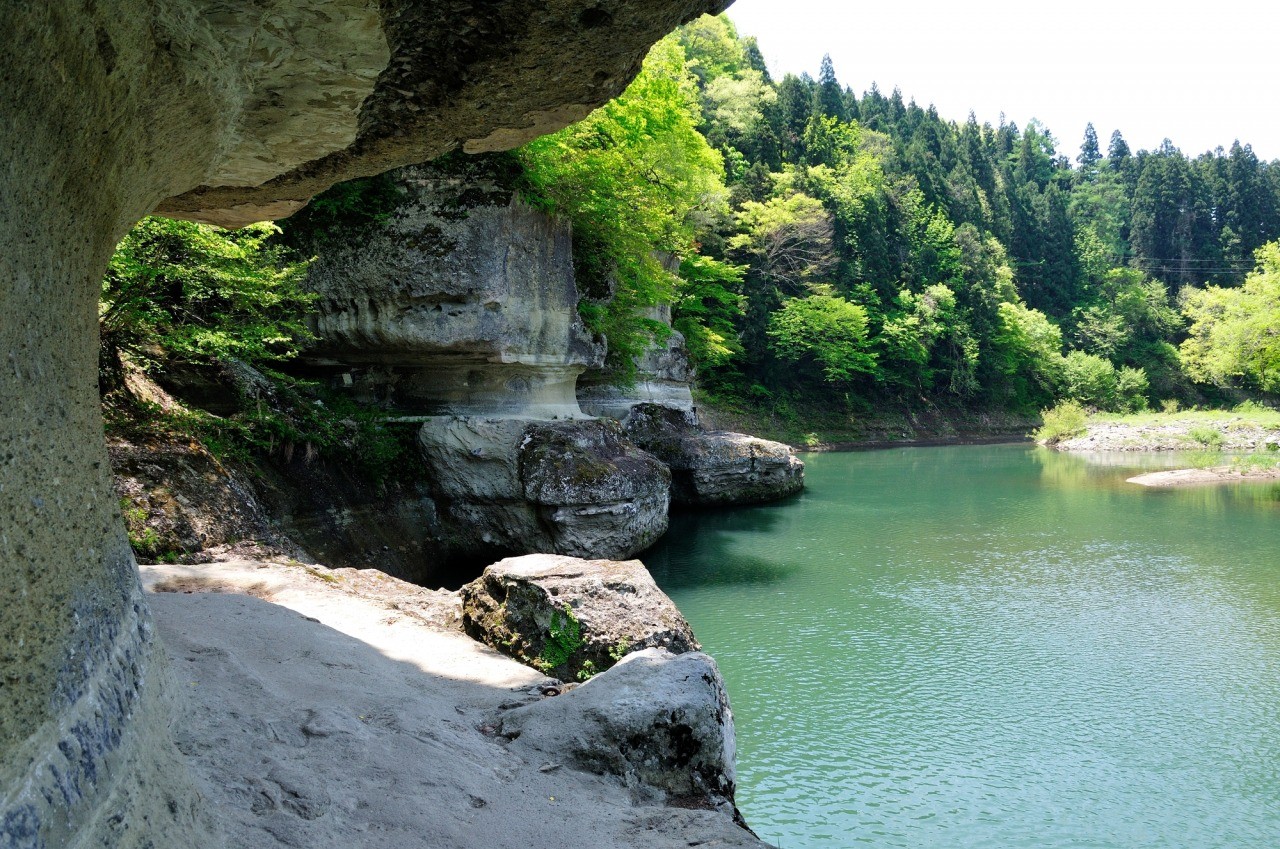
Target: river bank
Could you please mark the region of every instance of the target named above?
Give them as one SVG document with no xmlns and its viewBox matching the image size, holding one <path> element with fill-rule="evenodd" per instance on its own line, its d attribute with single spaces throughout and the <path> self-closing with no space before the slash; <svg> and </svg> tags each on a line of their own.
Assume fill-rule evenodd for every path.
<svg viewBox="0 0 1280 849">
<path fill-rule="evenodd" d="M 1216 485 L 1252 481 L 1262 481 L 1280 478 L 1280 467 L 1245 469 L 1228 466 L 1219 466 L 1210 468 L 1195 468 L 1171 470 L 1148 473 L 1129 478 L 1126 482 L 1154 488 Z"/>
<path fill-rule="evenodd" d="M 329 848 L 447 846 L 457 849 L 509 849 L 540 845 L 608 849 L 642 846 L 663 849 L 696 845 L 749 848 L 765 845 L 723 813 L 677 799 L 612 772 L 607 762 L 590 769 L 576 761 L 568 743 L 553 753 L 538 745 L 531 717 L 543 704 L 559 716 L 550 731 L 574 732 L 572 698 L 612 686 L 613 669 L 573 693 L 548 697 L 549 678 L 464 635 L 458 593 L 416 587 L 374 570 L 336 569 L 279 558 L 232 559 L 198 566 L 162 565 L 140 567 L 156 622 L 184 699 L 175 719 L 177 742 L 230 846 Z M 523 712 L 527 734 L 505 732 L 503 721 Z M 630 703 L 662 700 L 659 687 L 646 696 L 630 696 Z"/>
<path fill-rule="evenodd" d="M 1059 417 L 1052 428 L 1045 427 L 1037 436 L 1042 443 L 1066 453 L 1140 452 L 1191 452 L 1189 467 L 1142 474 L 1128 479 L 1129 483 L 1156 488 L 1206 486 L 1280 478 L 1280 413 L 1260 407 L 1230 411 L 1197 411 L 1134 414 L 1121 416 L 1100 414 L 1085 417 L 1075 408 L 1076 423 Z"/>
<path fill-rule="evenodd" d="M 911 445 L 929 446 L 971 444 L 992 444 L 1024 440 L 1040 423 L 1039 417 L 1000 410 L 929 407 L 914 409 L 883 409 L 872 412 L 844 412 L 825 409 L 794 409 L 785 405 L 754 409 L 698 394 L 695 398 L 699 420 L 707 429 L 746 432 L 787 444 L 799 451 L 843 451 Z"/>
<path fill-rule="evenodd" d="M 1086 420 L 1082 431 L 1051 443 L 1059 450 L 1075 452 L 1102 451 L 1179 451 L 1214 450 L 1235 453 L 1248 453 L 1280 450 L 1280 435 L 1280 412 L 1187 411 L 1176 413 L 1147 413 L 1124 416 L 1108 415 L 1093 415 Z"/>
</svg>

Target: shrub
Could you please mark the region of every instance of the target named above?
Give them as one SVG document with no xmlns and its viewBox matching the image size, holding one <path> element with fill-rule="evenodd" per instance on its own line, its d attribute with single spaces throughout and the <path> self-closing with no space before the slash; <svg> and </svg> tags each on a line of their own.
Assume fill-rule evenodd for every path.
<svg viewBox="0 0 1280 849">
<path fill-rule="evenodd" d="M 1189 437 L 1199 444 L 1207 448 L 1216 449 L 1220 449 L 1223 443 L 1223 435 L 1217 430 L 1211 427 L 1203 426 L 1198 426 L 1190 429 L 1188 433 Z"/>
<path fill-rule="evenodd" d="M 306 265 L 269 241 L 279 230 L 271 223 L 254 224 L 234 232 L 202 224 L 151 217 L 143 219 L 123 239 L 112 256 L 103 283 L 99 309 L 102 372 L 107 389 L 119 384 L 123 373 L 122 354 L 146 370 L 162 358 L 172 361 L 201 362 L 232 358 L 252 363 L 290 357 L 297 352 L 299 342 L 309 339 L 304 316 L 316 297 L 300 289 Z"/>
<path fill-rule="evenodd" d="M 1065 397 L 1099 409 L 1110 410 L 1115 407 L 1117 388 L 1117 376 L 1115 367 L 1106 359 L 1079 351 L 1072 351 L 1064 358 L 1063 375 L 1063 393 Z"/>
<path fill-rule="evenodd" d="M 1042 412 L 1043 425 L 1032 434 L 1037 441 L 1048 446 L 1083 433 L 1086 429 L 1087 413 L 1081 404 L 1073 400 L 1066 400 L 1053 407 Z"/>
<path fill-rule="evenodd" d="M 846 384 L 859 374 L 875 373 L 876 367 L 876 354 L 868 349 L 868 316 L 865 308 L 832 294 L 823 293 L 790 300 L 771 317 L 767 333 L 773 350 L 780 358 L 795 363 L 810 363 L 817 366 L 826 382 L 832 384 Z"/>
<path fill-rule="evenodd" d="M 1148 405 L 1146 394 L 1148 390 L 1148 381 L 1144 370 L 1140 368 L 1121 367 L 1116 371 L 1115 408 L 1120 412 L 1137 412 L 1147 409 Z"/>
</svg>

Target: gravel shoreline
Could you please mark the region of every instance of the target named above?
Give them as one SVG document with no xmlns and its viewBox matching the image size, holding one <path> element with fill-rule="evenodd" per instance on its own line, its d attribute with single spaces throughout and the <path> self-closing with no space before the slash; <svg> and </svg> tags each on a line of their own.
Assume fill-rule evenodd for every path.
<svg viewBox="0 0 1280 849">
<path fill-rule="evenodd" d="M 1232 418 L 1213 421 L 1175 418 L 1157 423 L 1135 423 L 1104 421 L 1091 421 L 1083 435 L 1059 441 L 1054 447 L 1058 450 L 1072 452 L 1123 451 L 1195 451 L 1208 449 L 1211 445 L 1191 434 L 1212 430 L 1218 434 L 1221 440 L 1211 448 L 1231 453 L 1274 452 L 1270 445 L 1280 446 L 1280 429 L 1263 427 L 1241 416 Z"/>
</svg>

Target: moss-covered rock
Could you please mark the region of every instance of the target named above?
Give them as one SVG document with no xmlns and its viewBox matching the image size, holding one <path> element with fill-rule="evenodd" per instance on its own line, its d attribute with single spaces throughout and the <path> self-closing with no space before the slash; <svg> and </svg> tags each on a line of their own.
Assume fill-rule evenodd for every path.
<svg viewBox="0 0 1280 849">
<path fill-rule="evenodd" d="M 737 433 L 703 431 L 697 426 L 691 413 L 659 404 L 644 403 L 634 405 L 623 423 L 626 434 L 635 444 L 656 456 L 670 468 L 672 477 L 672 503 L 693 506 L 745 504 L 771 501 L 794 494 L 803 488 L 803 465 L 787 445 Z"/>
<path fill-rule="evenodd" d="M 677 654 L 700 649 L 688 622 L 658 587 L 641 561 L 586 560 L 570 557 L 540 554 L 503 560 L 486 568 L 481 577 L 461 589 L 465 632 L 501 652 L 563 680 L 573 680 L 606 670 L 629 652 L 659 646 Z"/>
</svg>

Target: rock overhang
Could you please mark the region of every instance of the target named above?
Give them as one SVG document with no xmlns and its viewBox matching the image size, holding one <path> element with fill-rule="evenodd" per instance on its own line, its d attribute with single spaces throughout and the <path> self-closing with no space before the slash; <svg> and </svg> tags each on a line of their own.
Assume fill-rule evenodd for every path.
<svg viewBox="0 0 1280 849">
<path fill-rule="evenodd" d="M 592 109 L 620 93 L 639 69 L 647 48 L 682 22 L 726 8 L 732 0 L 654 0 L 650 2 L 547 0 L 533 5 L 524 0 L 450 0 L 428 4 L 409 0 L 278 0 L 268 6 L 246 0 L 220 3 L 204 15 L 222 37 L 225 61 L 243 63 L 237 117 L 206 183 L 163 201 L 158 213 L 231 227 L 294 213 L 331 184 L 433 159 L 454 150 L 477 153 L 510 149 L 587 116 Z"/>
</svg>

